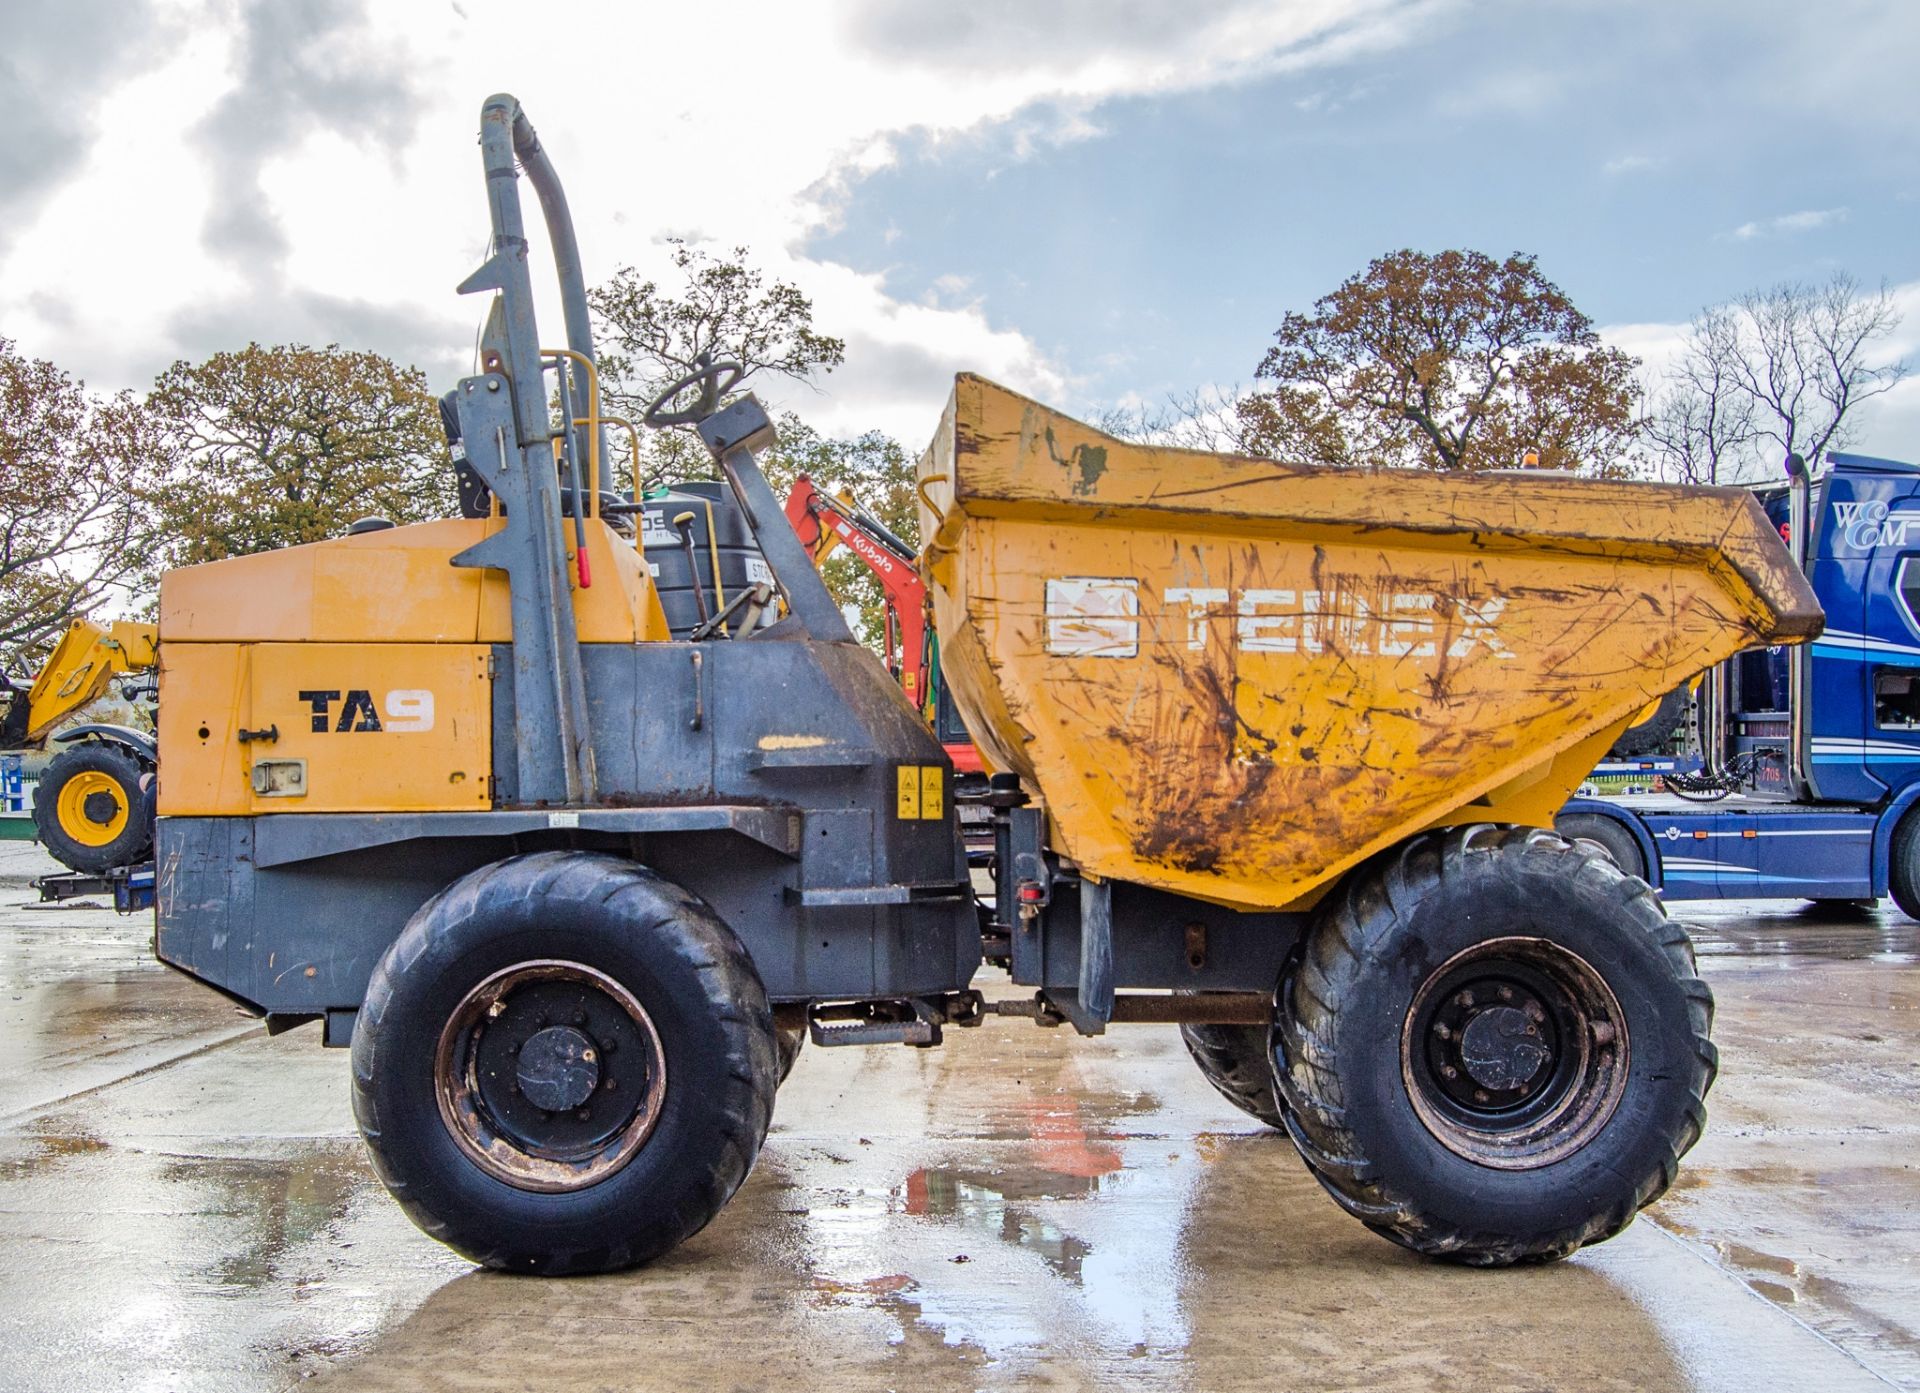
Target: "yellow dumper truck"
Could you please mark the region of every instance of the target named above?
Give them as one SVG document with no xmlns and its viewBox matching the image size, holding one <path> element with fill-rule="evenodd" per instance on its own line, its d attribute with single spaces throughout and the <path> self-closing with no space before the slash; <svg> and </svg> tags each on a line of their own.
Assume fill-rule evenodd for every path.
<svg viewBox="0 0 1920 1393">
<path fill-rule="evenodd" d="M 493 252 L 462 288 L 490 296 L 478 370 L 445 398 L 466 515 L 169 573 L 162 585 L 157 952 L 283 1027 L 319 1019 L 326 1042 L 352 1048 L 352 1102 L 378 1172 L 423 1229 L 482 1264 L 540 1274 L 608 1270 L 652 1259 L 706 1224 L 749 1171 L 798 1044 L 932 1044 L 994 1011 L 1093 1034 L 1125 1021 L 1179 1024 L 1207 1076 L 1247 1111 L 1285 1129 L 1332 1196 L 1379 1233 L 1422 1252 L 1482 1264 L 1557 1257 L 1616 1232 L 1666 1187 L 1701 1128 L 1716 1057 L 1686 935 L 1597 848 L 1544 830 L 1596 756 L 1645 703 L 1735 651 L 1816 633 L 1819 609 L 1746 493 L 1574 480 L 1331 471 L 1125 444 L 975 377 L 961 377 L 919 472 L 927 574 L 946 678 L 991 767 L 989 893 L 969 873 L 948 759 L 876 657 L 856 644 L 755 462 L 773 427 L 727 363 L 704 365 L 653 404 L 647 423 L 698 432 L 772 569 L 687 640 L 671 640 L 604 443 L 580 263 L 554 167 L 516 101 L 496 96 L 481 112 Z M 538 191 L 559 268 L 566 347 L 545 347 L 536 327 L 517 183 Z M 989 963 L 1032 991 L 985 1002 L 974 981 Z"/>
</svg>

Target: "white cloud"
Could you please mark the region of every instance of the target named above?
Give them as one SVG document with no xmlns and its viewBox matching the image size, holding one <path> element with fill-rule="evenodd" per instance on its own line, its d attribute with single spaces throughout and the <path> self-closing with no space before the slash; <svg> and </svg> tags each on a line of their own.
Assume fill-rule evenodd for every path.
<svg viewBox="0 0 1920 1393">
<path fill-rule="evenodd" d="M 273 0 L 244 0 L 211 12 L 196 0 L 149 0 L 171 42 L 151 46 L 145 71 L 102 81 L 91 144 L 60 186 L 44 193 L 0 249 L 0 326 L 27 351 L 52 358 L 100 387 L 141 386 L 170 360 L 244 342 L 343 339 L 418 362 L 442 384 L 468 367 L 480 304 L 451 294 L 485 252 L 485 202 L 474 138 L 481 98 L 504 86 L 519 94 L 566 181 L 590 282 L 625 264 L 660 270 L 667 236 L 751 248 L 762 267 L 813 295 L 819 327 L 849 340 L 848 365 L 796 400 L 826 429 L 882 426 L 910 439 L 932 429 L 952 370 L 973 367 L 1045 396 L 1066 390 L 1069 372 L 1019 330 L 950 293 L 927 305 L 901 304 L 878 279 L 800 252 L 860 182 L 899 159 L 902 138 L 931 143 L 993 135 L 1014 147 L 1097 136 L 1096 108 L 1115 97 L 1183 91 L 1337 61 L 1398 43 L 1453 0 L 1203 0 L 1174 12 L 1147 0 L 979 11 L 855 0 L 735 5 L 722 28 L 699 6 L 606 6 L 566 24 L 532 25 L 512 0 L 476 0 L 451 8 L 371 4 L 339 21 L 330 74 L 356 49 L 405 65 L 417 98 L 381 148 L 378 127 L 347 110 L 300 108 L 234 185 L 194 133 L 241 85 L 248 66 L 242 27 Z M 239 212 L 280 233 L 272 255 L 244 264 L 209 251 L 207 232 Z M 548 265 L 530 190 L 523 189 L 538 267 Z M 274 111 L 271 84 L 246 96 Z M 542 322 L 557 337 L 558 311 L 544 303 Z"/>
<path fill-rule="evenodd" d="M 1640 360 L 1642 377 L 1650 382 L 1662 375 L 1678 360 L 1683 347 L 1687 326 L 1683 324 L 1648 322 L 1599 327 L 1598 332 L 1606 344 L 1623 350 Z"/>
<path fill-rule="evenodd" d="M 1616 176 L 1654 171 L 1665 166 L 1666 162 L 1665 157 L 1657 157 L 1640 154 L 1628 154 L 1605 161 L 1601 171 L 1608 176 Z"/>
<path fill-rule="evenodd" d="M 1803 210 L 1755 221 L 1749 221 L 1734 229 L 1731 236 L 1738 240 L 1750 240 L 1771 235 L 1801 233 L 1845 221 L 1849 215 L 1849 209 L 1843 206 L 1819 210 Z"/>
</svg>

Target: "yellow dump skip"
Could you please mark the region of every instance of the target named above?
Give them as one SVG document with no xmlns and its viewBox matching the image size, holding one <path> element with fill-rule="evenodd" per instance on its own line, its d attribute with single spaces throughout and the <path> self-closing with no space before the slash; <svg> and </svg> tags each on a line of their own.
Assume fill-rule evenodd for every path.
<svg viewBox="0 0 1920 1393">
<path fill-rule="evenodd" d="M 1088 872 L 1247 908 L 1297 905 L 1358 861 L 1426 826 L 1473 820 L 1546 823 L 1623 726 L 1650 700 L 1737 650 L 1816 636 L 1822 612 L 1758 504 L 1744 491 L 1588 480 L 1535 472 L 1476 476 L 1324 469 L 1125 443 L 975 376 L 962 375 L 919 472 L 942 670 L 973 735 L 994 767 L 1018 771 L 1046 803 L 1055 845 Z"/>
</svg>

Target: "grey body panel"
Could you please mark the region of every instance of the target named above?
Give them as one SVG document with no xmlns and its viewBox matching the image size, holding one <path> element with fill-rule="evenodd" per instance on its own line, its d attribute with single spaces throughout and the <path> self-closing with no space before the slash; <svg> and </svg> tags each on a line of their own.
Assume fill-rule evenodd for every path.
<svg viewBox="0 0 1920 1393">
<path fill-rule="evenodd" d="M 1128 883 L 1112 882 L 1102 945 L 1098 918 L 1094 935 L 1083 935 L 1088 883 L 1068 878 L 1058 884 L 1052 902 L 1031 931 L 1012 937 L 1012 979 L 1019 984 L 1087 994 L 1101 1007 L 1110 1005 L 1115 990 L 1271 991 L 1309 916 L 1302 914 L 1239 911 Z M 1189 955 L 1190 941 L 1201 950 Z"/>
<path fill-rule="evenodd" d="M 519 852 L 569 846 L 631 855 L 707 900 L 745 942 L 772 997 L 793 1002 L 934 994 L 963 989 L 980 963 L 981 943 L 951 801 L 938 821 L 893 818 L 896 771 L 902 763 L 945 766 L 945 757 L 870 653 L 853 644 L 781 640 L 777 629 L 750 641 L 580 646 L 604 805 L 577 809 L 517 808 L 514 683 L 494 683 L 497 812 L 398 814 L 292 814 L 247 818 L 161 818 L 158 830 L 157 955 L 272 1016 L 357 1008 L 374 965 L 419 906 L 467 871 Z"/>
</svg>

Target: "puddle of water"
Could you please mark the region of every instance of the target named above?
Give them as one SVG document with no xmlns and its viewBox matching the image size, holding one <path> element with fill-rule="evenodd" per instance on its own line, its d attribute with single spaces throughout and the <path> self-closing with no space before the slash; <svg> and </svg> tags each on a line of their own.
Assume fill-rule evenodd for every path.
<svg viewBox="0 0 1920 1393">
<path fill-rule="evenodd" d="M 0 1135 L 0 1214 L 8 1214 L 11 1261 L 0 1311 L 0 1346 L 10 1350 L 0 1369 L 0 1386 L 270 1388 L 357 1352 L 464 1263 L 420 1239 L 369 1172 L 356 1140 L 301 1138 L 255 1140 L 253 1155 L 182 1154 L 169 1149 L 175 1139 L 129 1132 L 123 1095 L 109 1095 L 97 1116 L 78 1107 L 35 1119 L 29 1130 Z M 174 1117 L 208 1090 L 187 1085 L 175 1093 Z M 201 1063 L 207 1071 L 230 1063 L 217 1058 Z"/>
<path fill-rule="evenodd" d="M 235 1241 L 209 1254 L 203 1272 L 208 1290 L 239 1298 L 288 1278 L 287 1256 L 301 1246 L 328 1236 L 345 1217 L 349 1203 L 370 1184 L 364 1161 L 348 1146 L 335 1146 L 289 1159 L 169 1158 L 160 1167 L 158 1180 L 165 1185 L 209 1187 L 215 1191 L 213 1206 L 229 1223 Z"/>
<path fill-rule="evenodd" d="M 991 1365 L 1033 1370 L 1071 1348 L 1166 1355 L 1184 1347 L 1188 1331 L 1179 1300 L 1184 1218 L 1196 1175 L 1174 1161 L 1183 1142 L 1156 1136 L 1119 1142 L 1107 1140 L 1117 1119 L 1152 1120 L 1159 1107 L 1152 1097 L 1087 1100 L 1062 1090 L 1027 1099 L 1012 1110 L 1021 1120 L 1021 1139 L 997 1146 L 977 1163 L 919 1164 L 889 1183 L 846 1185 L 839 1158 L 826 1173 L 804 1157 L 789 1158 L 783 1166 L 791 1183 L 805 1191 L 827 1181 L 830 1202 L 806 1210 L 804 1243 L 816 1303 L 886 1310 L 899 1323 L 893 1341 L 907 1341 L 914 1326 L 983 1353 Z M 862 1172 L 887 1164 L 887 1148 L 852 1160 Z"/>
</svg>

